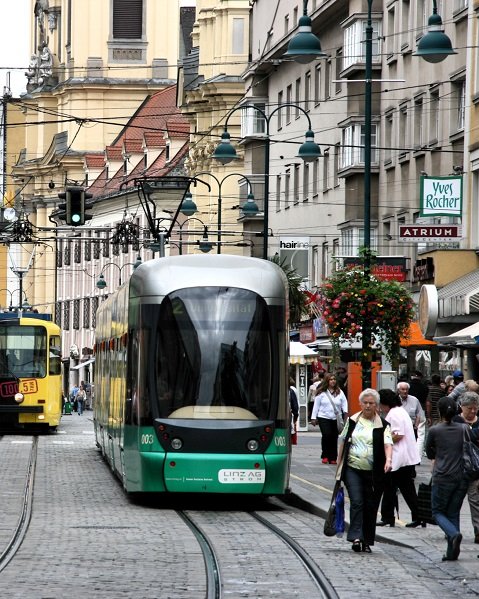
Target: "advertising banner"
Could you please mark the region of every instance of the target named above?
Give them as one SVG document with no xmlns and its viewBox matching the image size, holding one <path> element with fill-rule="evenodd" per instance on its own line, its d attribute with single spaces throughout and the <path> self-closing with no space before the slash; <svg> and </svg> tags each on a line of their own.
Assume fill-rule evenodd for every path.
<svg viewBox="0 0 479 599">
<path fill-rule="evenodd" d="M 463 189 L 462 176 L 435 177 L 429 176 L 422 176 L 420 180 L 420 217 L 426 217 L 445 216 L 462 217 L 462 201 Z"/>
<path fill-rule="evenodd" d="M 280 257 L 281 261 L 285 260 L 287 266 L 295 270 L 297 274 L 301 276 L 305 280 L 309 279 L 308 257 L 309 257 L 310 237 L 280 237 Z"/>
</svg>

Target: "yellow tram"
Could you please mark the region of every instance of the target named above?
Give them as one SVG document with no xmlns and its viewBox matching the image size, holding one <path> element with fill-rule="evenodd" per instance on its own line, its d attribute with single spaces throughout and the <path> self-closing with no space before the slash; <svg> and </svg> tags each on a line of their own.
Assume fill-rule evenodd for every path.
<svg viewBox="0 0 479 599">
<path fill-rule="evenodd" d="M 8 312 L 0 314 L 0 430 L 35 430 L 54 431 L 60 422 L 62 411 L 61 348 L 61 332 L 59 327 L 51 321 L 51 316 L 46 314 Z"/>
</svg>

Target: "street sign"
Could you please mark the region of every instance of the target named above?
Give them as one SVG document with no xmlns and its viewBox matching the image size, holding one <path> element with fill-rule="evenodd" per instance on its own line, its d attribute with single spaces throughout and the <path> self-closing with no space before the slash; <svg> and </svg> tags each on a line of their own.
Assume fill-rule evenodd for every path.
<svg viewBox="0 0 479 599">
<path fill-rule="evenodd" d="M 462 238 L 462 229 L 461 225 L 419 225 L 399 225 L 399 241 L 408 242 L 440 242 L 457 241 Z"/>
</svg>

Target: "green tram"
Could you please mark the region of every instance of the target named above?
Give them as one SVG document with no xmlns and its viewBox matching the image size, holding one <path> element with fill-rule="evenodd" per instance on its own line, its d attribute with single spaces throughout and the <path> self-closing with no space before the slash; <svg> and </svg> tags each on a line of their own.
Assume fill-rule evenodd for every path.
<svg viewBox="0 0 479 599">
<path fill-rule="evenodd" d="M 94 424 L 97 444 L 127 492 L 214 493 L 282 495 L 288 487 L 290 462 L 290 411 L 288 397 L 288 291 L 286 277 L 279 267 L 268 261 L 244 257 L 221 255 L 190 255 L 154 259 L 139 266 L 127 282 L 102 303 L 97 313 Z"/>
</svg>

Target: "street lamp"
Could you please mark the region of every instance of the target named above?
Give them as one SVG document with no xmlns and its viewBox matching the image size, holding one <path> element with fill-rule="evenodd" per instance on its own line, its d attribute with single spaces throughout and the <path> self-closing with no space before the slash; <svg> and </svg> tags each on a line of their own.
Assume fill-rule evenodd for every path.
<svg viewBox="0 0 479 599">
<path fill-rule="evenodd" d="M 307 14 L 307 10 L 308 0 L 303 0 L 303 14 L 298 23 L 298 30 L 289 43 L 288 48 L 284 56 L 293 58 L 297 63 L 306 64 L 317 58 L 327 58 L 327 54 L 322 51 L 319 39 L 316 35 L 312 33 L 312 23 L 311 19 Z"/>
<path fill-rule="evenodd" d="M 13 311 L 18 308 L 13 306 L 13 297 L 14 293 L 18 291 L 20 295 L 18 307 L 25 309 L 31 307 L 28 302 L 26 292 L 22 289 L 21 291 L 19 288 L 12 290 L 6 289 L 8 288 L 0 289 L 0 292 L 4 291 L 9 294 L 10 298 L 8 309 L 9 311 Z M 22 301 L 22 296 L 24 297 L 23 302 Z"/>
<path fill-rule="evenodd" d="M 207 175 L 214 179 L 218 186 L 218 209 L 217 226 L 218 230 L 217 235 L 217 253 L 221 254 L 221 237 L 222 215 L 222 185 L 230 177 L 234 176 L 247 180 L 249 191 L 247 198 L 247 202 L 242 206 L 242 213 L 250 217 L 256 215 L 259 211 L 252 192 L 252 186 L 248 177 L 241 173 L 230 173 L 220 180 L 215 175 L 208 171 L 203 171 L 195 174 L 195 178 L 202 175 Z"/>
<path fill-rule="evenodd" d="M 255 110 L 261 114 L 266 125 L 265 140 L 264 165 L 264 206 L 263 210 L 264 214 L 263 223 L 263 258 L 268 259 L 268 234 L 269 228 L 268 224 L 269 212 L 269 185 L 270 151 L 270 122 L 275 113 L 284 108 L 288 107 L 292 107 L 301 112 L 307 117 L 308 123 L 308 129 L 305 134 L 305 140 L 300 147 L 297 156 L 305 162 L 310 162 L 321 156 L 321 151 L 318 144 L 314 140 L 311 121 L 309 114 L 300 106 L 290 103 L 286 103 L 280 105 L 267 115 L 262 109 L 255 105 L 249 104 L 232 109 L 227 115 L 221 140 L 213 153 L 213 157 L 223 164 L 227 164 L 237 158 L 235 147 L 231 145 L 230 136 L 227 129 L 229 120 L 232 114 L 238 110 L 244 110 L 251 109 Z M 249 215 L 256 214 L 254 211 L 253 200 L 248 206 L 248 201 L 243 208 L 243 212 Z"/>
<path fill-rule="evenodd" d="M 113 262 L 110 262 L 104 265 L 95 286 L 99 289 L 103 289 L 107 287 L 107 283 L 103 273 L 107 267 L 112 266 L 118 268 L 119 272 L 119 282 L 118 284 L 119 288 L 122 284 L 121 275 L 122 270 L 127 266 L 132 266 L 135 271 L 142 262 L 141 255 L 137 255 L 137 260 L 133 263 L 127 263 L 121 266 L 121 267 L 117 264 Z"/>
<path fill-rule="evenodd" d="M 364 113 L 364 224 L 363 265 L 365 277 L 369 277 L 371 270 L 371 140 L 372 118 L 372 51 L 373 45 L 372 6 L 372 0 L 367 0 L 367 20 L 365 32 L 365 90 Z M 439 62 L 445 59 L 448 55 L 457 53 L 452 49 L 451 40 L 443 33 L 442 20 L 437 13 L 437 1 L 433 0 L 433 14 L 430 18 L 428 31 L 419 42 L 416 56 L 420 56 L 429 62 Z M 363 317 L 361 357 L 363 388 L 371 387 L 372 336 L 371 329 L 368 323 L 367 302 L 365 302 L 366 313 Z M 308 41 L 302 53 L 301 48 L 301 31 L 292 38 L 290 45 L 294 43 L 295 52 L 299 56 L 307 54 L 309 46 Z M 307 7 L 307 0 L 304 0 L 304 7 L 305 12 Z"/>
<path fill-rule="evenodd" d="M 183 227 L 187 224 L 194 220 L 199 222 L 203 229 L 203 234 L 201 239 L 196 242 L 196 244 L 202 253 L 209 253 L 213 247 L 212 243 L 208 237 L 208 226 L 200 219 L 196 217 L 191 217 L 182 224 L 178 226 L 179 232 L 179 254 L 182 255 L 182 251 L 183 243 L 182 237 Z M 190 231 L 191 234 L 195 234 L 197 231 Z"/>
</svg>

